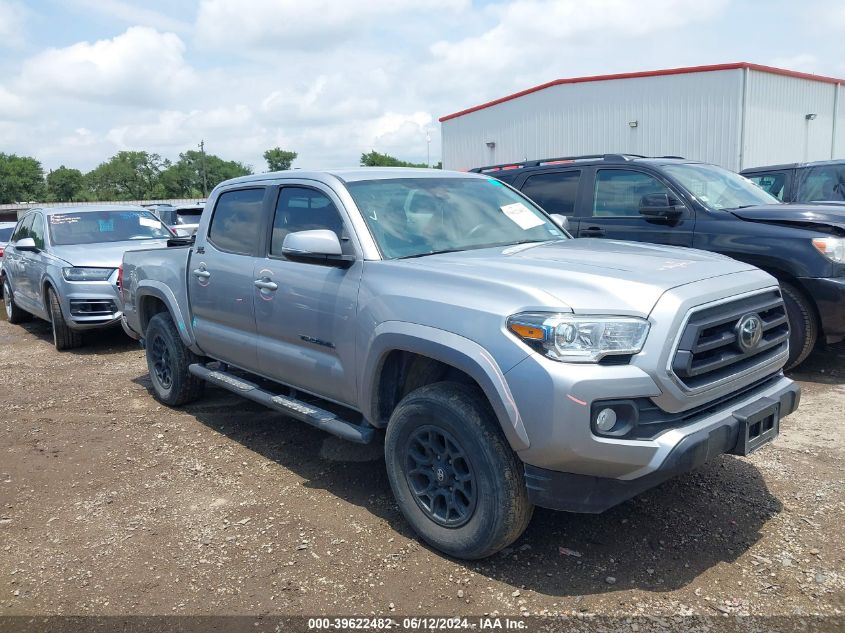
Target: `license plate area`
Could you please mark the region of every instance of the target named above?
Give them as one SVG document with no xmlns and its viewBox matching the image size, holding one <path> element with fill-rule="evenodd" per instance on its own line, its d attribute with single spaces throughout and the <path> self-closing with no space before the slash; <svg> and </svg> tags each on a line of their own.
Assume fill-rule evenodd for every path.
<svg viewBox="0 0 845 633">
<path fill-rule="evenodd" d="M 780 403 L 769 398 L 764 398 L 754 404 L 744 407 L 733 414 L 739 423 L 737 443 L 732 453 L 744 456 L 750 454 L 775 438 L 779 432 L 779 415 Z"/>
</svg>

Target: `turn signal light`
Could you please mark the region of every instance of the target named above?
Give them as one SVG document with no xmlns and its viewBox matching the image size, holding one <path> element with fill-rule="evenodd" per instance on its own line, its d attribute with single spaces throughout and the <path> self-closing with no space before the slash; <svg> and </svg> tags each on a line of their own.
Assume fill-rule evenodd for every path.
<svg viewBox="0 0 845 633">
<path fill-rule="evenodd" d="M 544 331 L 540 328 L 513 322 L 509 324 L 509 329 L 523 339 L 538 340 L 544 340 Z"/>
</svg>

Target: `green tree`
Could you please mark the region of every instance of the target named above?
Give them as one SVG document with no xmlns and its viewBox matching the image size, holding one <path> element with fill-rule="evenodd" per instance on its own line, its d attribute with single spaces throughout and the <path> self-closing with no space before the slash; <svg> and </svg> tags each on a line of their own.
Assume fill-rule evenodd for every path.
<svg viewBox="0 0 845 633">
<path fill-rule="evenodd" d="M 237 161 L 226 161 L 212 154 L 205 154 L 204 159 L 202 152 L 191 150 L 180 154 L 179 160 L 168 167 L 161 175 L 161 183 L 164 197 L 190 198 L 202 197 L 222 181 L 252 173 L 251 168 Z M 204 191 L 204 172 L 207 191 Z"/>
<path fill-rule="evenodd" d="M 163 189 L 160 182 L 162 172 L 170 166 L 169 162 L 157 154 L 144 151 L 122 151 L 87 174 L 85 180 L 95 200 L 141 200 L 162 197 Z"/>
<path fill-rule="evenodd" d="M 40 201 L 44 194 L 44 174 L 40 162 L 34 158 L 12 154 L 0 153 L 0 204 L 28 201 Z"/>
<path fill-rule="evenodd" d="M 83 192 L 85 185 L 84 177 L 80 170 L 66 167 L 63 165 L 57 169 L 49 172 L 46 178 L 47 190 L 47 196 L 50 201 L 69 202 L 80 200 L 83 196 Z"/>
<path fill-rule="evenodd" d="M 298 152 L 283 150 L 279 147 L 275 147 L 264 152 L 263 156 L 267 163 L 269 171 L 282 171 L 290 169 L 293 161 L 298 157 Z"/>
<path fill-rule="evenodd" d="M 428 166 L 423 163 L 414 163 L 403 161 L 392 156 L 371 150 L 369 153 L 362 153 L 360 161 L 360 166 L 378 166 L 401 167 L 411 167 L 424 168 Z"/>
</svg>

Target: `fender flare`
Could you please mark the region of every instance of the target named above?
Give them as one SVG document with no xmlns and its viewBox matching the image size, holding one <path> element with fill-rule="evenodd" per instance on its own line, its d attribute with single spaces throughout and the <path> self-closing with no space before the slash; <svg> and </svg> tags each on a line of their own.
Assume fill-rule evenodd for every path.
<svg viewBox="0 0 845 633">
<path fill-rule="evenodd" d="M 141 305 L 146 297 L 153 297 L 162 301 L 173 319 L 183 343 L 189 348 L 196 352 L 196 343 L 190 322 L 186 319 L 173 292 L 166 284 L 153 280 L 142 280 L 135 291 L 135 308 L 138 314 L 139 326 L 143 329 Z"/>
<path fill-rule="evenodd" d="M 360 381 L 358 386 L 360 409 L 370 421 L 378 421 L 377 400 L 378 379 L 385 360 L 390 352 L 399 350 L 419 354 L 447 364 L 464 372 L 476 381 L 488 399 L 511 446 L 515 451 L 524 450 L 531 445 L 520 414 L 502 370 L 488 351 L 477 343 L 458 334 L 427 326 L 402 321 L 386 321 L 376 327 L 366 347 L 366 356 Z"/>
</svg>

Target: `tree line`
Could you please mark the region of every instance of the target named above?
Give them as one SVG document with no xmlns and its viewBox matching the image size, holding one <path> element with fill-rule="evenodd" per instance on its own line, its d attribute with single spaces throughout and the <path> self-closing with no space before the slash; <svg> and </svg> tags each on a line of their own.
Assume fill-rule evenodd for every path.
<svg viewBox="0 0 845 633">
<path fill-rule="evenodd" d="M 204 197 L 219 183 L 225 180 L 253 173 L 252 167 L 233 160 L 227 161 L 215 155 L 195 150 L 180 153 L 178 160 L 171 161 L 157 154 L 144 151 L 121 151 L 87 173 L 63 165 L 46 173 L 38 160 L 32 157 L 0 153 L 0 204 L 23 202 L 61 202 L 139 200 Z M 298 156 L 297 152 L 276 147 L 265 151 L 263 155 L 269 171 L 289 170 Z M 426 164 L 406 162 L 389 155 L 373 151 L 361 155 L 360 166 L 373 166 L 426 167 Z"/>
</svg>

